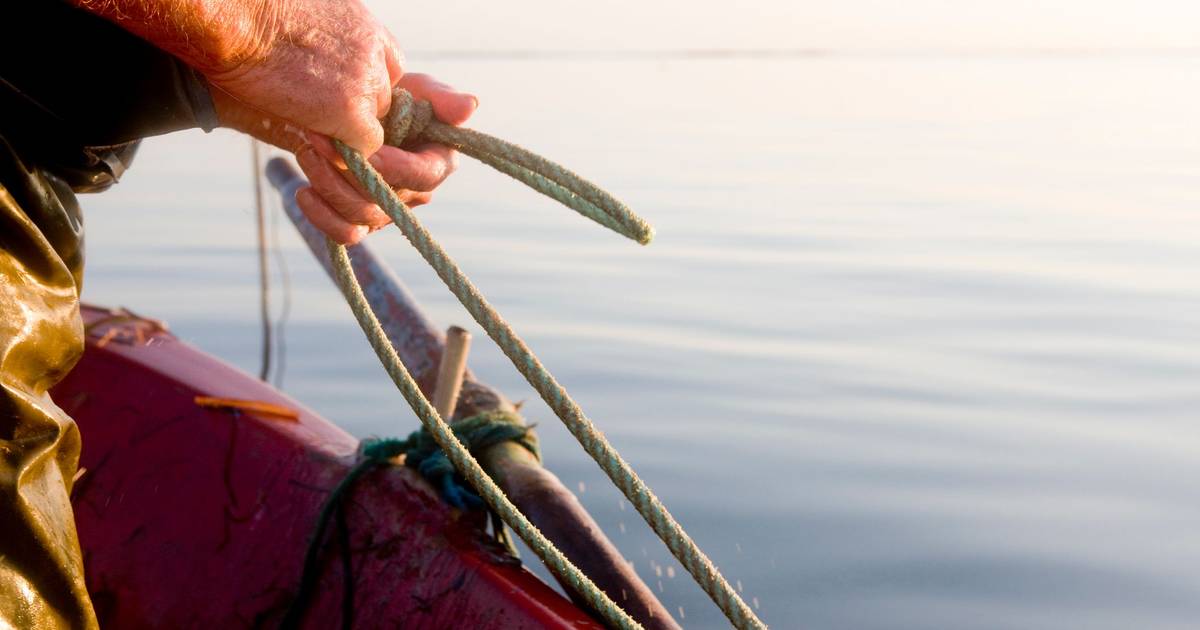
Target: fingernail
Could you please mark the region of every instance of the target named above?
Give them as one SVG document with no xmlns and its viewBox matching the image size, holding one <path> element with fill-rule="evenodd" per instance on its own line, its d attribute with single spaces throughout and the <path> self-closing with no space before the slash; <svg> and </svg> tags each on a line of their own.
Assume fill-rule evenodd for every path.
<svg viewBox="0 0 1200 630">
<path fill-rule="evenodd" d="M 369 164 L 378 170 L 382 168 L 383 164 L 382 160 L 377 153 L 372 155 L 368 159 Z"/>
<path fill-rule="evenodd" d="M 469 95 L 473 102 L 473 108 L 476 109 L 479 107 L 479 98 L 474 95 Z"/>
<path fill-rule="evenodd" d="M 370 228 L 366 225 L 355 225 L 355 231 L 360 239 L 364 237 L 370 233 Z"/>
<path fill-rule="evenodd" d="M 311 145 L 306 145 L 301 147 L 296 154 L 296 158 L 302 167 L 311 164 L 316 155 L 315 150 Z"/>
</svg>

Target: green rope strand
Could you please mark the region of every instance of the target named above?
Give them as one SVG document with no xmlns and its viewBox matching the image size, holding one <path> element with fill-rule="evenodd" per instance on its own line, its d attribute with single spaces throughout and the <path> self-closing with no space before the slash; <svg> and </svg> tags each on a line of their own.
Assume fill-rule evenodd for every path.
<svg viewBox="0 0 1200 630">
<path fill-rule="evenodd" d="M 391 188 L 359 153 L 335 140 L 335 146 L 358 181 L 389 216 L 467 310 L 493 340 L 624 495 L 683 566 L 738 629 L 766 627 L 658 499 L 526 345 L 443 250 Z M 449 126 L 432 119 L 429 103 L 415 102 L 406 92 L 398 91 L 393 111 L 385 122 L 389 144 L 401 145 L 420 140 L 444 142 L 505 172 L 504 168 L 526 168 L 533 174 L 568 191 L 569 206 L 588 217 L 597 208 L 612 221 L 599 221 L 644 244 L 653 238 L 653 229 L 625 206 L 594 185 L 563 168 L 514 145 L 475 132 Z M 510 522 L 505 511 L 495 509 L 540 557 L 544 551 L 530 542 L 523 531 Z M 461 454 L 450 458 L 468 480 L 475 484 L 476 478 L 460 465 Z M 391 374 L 395 369 L 385 359 L 385 367 Z M 557 551 L 545 540 L 546 550 Z"/>
<path fill-rule="evenodd" d="M 360 477 L 376 467 L 387 465 L 390 459 L 403 452 L 404 443 L 398 440 L 371 440 L 360 443 L 360 459 L 329 493 L 319 512 L 316 527 L 310 538 L 303 562 L 299 586 L 279 626 L 280 630 L 298 630 L 301 626 L 305 615 L 319 585 L 321 574 L 319 566 L 327 528 L 335 513 L 342 509 L 342 501 Z M 353 624 L 346 619 L 352 619 L 353 601 L 350 588 L 344 588 L 343 607 L 343 628 L 351 628 Z M 343 577 L 345 584 L 352 585 L 351 570 L 343 566 Z M 344 549 L 345 558 L 350 557 Z"/>
<path fill-rule="evenodd" d="M 335 279 L 368 340 L 390 377 L 421 422 L 464 478 L 468 480 L 492 510 L 517 533 L 555 574 L 564 578 L 575 592 L 581 595 L 612 627 L 633 630 L 642 628 L 560 552 L 509 500 L 455 435 L 450 426 L 444 421 L 421 391 L 393 348 L 366 299 L 356 278 L 344 247 L 327 239 Z"/>
</svg>

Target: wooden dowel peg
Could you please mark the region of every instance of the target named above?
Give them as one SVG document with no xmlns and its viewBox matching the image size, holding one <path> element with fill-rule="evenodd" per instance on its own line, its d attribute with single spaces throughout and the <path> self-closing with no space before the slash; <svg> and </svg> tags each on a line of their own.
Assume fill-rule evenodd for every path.
<svg viewBox="0 0 1200 630">
<path fill-rule="evenodd" d="M 434 407 L 442 418 L 449 421 L 453 415 L 462 386 L 471 339 L 470 333 L 461 327 L 451 326 L 447 331 L 445 348 L 442 355 L 434 395 Z"/>
</svg>

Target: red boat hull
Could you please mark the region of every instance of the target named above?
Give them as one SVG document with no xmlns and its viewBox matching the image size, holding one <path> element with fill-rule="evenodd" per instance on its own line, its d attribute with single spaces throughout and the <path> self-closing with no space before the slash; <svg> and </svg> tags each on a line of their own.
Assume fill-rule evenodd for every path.
<svg viewBox="0 0 1200 630">
<path fill-rule="evenodd" d="M 113 318 L 109 311 L 85 307 L 84 318 L 89 327 L 88 351 L 73 372 L 52 391 L 55 401 L 77 420 L 83 437 L 82 472 L 72 496 L 89 587 L 102 626 L 111 628 L 276 627 L 298 586 L 304 556 L 323 501 L 353 463 L 357 440 L 276 390 L 136 318 Z M 404 467 L 391 467 L 366 474 L 347 498 L 355 627 L 454 628 L 599 628 L 591 618 L 516 563 L 482 532 L 479 519 L 450 510 L 422 479 Z M 305 627 L 324 628 L 340 625 L 343 618 L 342 552 L 332 539 L 323 557 L 321 585 L 308 607 Z M 228 408 L 201 407 L 197 396 L 256 401 L 298 412 L 298 419 Z"/>
</svg>

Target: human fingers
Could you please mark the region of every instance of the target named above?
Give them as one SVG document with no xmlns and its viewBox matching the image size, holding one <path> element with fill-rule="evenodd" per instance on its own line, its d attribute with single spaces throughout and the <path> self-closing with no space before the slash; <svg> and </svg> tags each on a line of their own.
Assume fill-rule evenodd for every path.
<svg viewBox="0 0 1200 630">
<path fill-rule="evenodd" d="M 389 87 L 393 87 L 397 85 L 404 75 L 405 59 L 403 51 L 393 35 L 385 29 L 384 50 L 386 64 L 390 78 Z"/>
<path fill-rule="evenodd" d="M 376 89 L 372 94 L 361 97 L 355 97 L 340 107 L 343 114 L 328 124 L 313 128 L 340 140 L 350 147 L 365 155 L 373 154 L 383 145 L 384 131 L 377 115 L 381 108 L 386 112 L 391 100 L 390 93 L 385 94 Z M 374 82 L 377 86 L 379 82 L 377 77 Z"/>
<path fill-rule="evenodd" d="M 411 208 L 427 204 L 432 200 L 432 192 L 402 191 L 401 199 L 405 204 Z"/>
<path fill-rule="evenodd" d="M 327 160 L 311 148 L 303 148 L 297 154 L 297 161 L 314 191 L 330 207 L 348 222 L 376 227 L 385 225 L 391 221 L 378 206 L 367 198 L 359 188 L 353 185 Z"/>
<path fill-rule="evenodd" d="M 427 203 L 432 196 L 424 194 L 432 191 L 457 169 L 458 153 L 442 145 L 430 143 L 411 151 L 385 146 L 368 161 L 376 168 L 389 186 L 393 188 L 402 201 L 411 206 Z M 306 137 L 310 142 L 307 148 L 326 160 L 341 159 L 330 139 L 319 134 L 308 133 Z M 344 164 L 328 163 L 363 199 L 370 199 L 368 194 L 354 175 L 343 169 Z"/>
<path fill-rule="evenodd" d="M 388 146 L 381 147 L 380 151 L 367 160 L 392 188 L 425 192 L 432 191 L 454 172 L 458 165 L 458 153 L 446 146 L 434 143 L 426 143 L 410 151 Z M 346 165 L 330 138 L 321 134 L 309 132 L 305 135 L 310 148 L 345 174 Z M 350 177 L 362 194 L 366 195 L 354 178 Z"/>
<path fill-rule="evenodd" d="M 370 232 L 370 227 L 349 222 L 337 212 L 310 187 L 304 187 L 296 191 L 296 201 L 306 217 L 315 227 L 334 241 L 344 245 L 352 245 L 357 243 Z"/>
<path fill-rule="evenodd" d="M 296 201 L 305 216 L 316 228 L 336 242 L 345 245 L 355 245 L 369 234 L 383 228 L 387 225 L 363 225 L 348 221 L 310 187 L 303 187 L 296 192 Z M 431 202 L 432 192 L 397 191 L 398 198 L 411 209 Z"/>
<path fill-rule="evenodd" d="M 474 112 L 478 105 L 478 99 L 474 96 L 460 91 L 425 74 L 419 73 L 408 73 L 398 79 L 399 86 L 408 90 L 416 97 L 430 102 L 438 119 L 449 124 L 459 125 L 465 122 Z M 340 168 L 344 167 L 345 163 L 327 135 L 310 131 L 308 140 L 315 150 Z M 422 156 L 426 161 L 430 158 L 445 164 L 434 164 L 436 173 L 441 168 L 443 173 L 437 180 L 437 184 L 453 171 L 457 165 L 452 151 L 439 149 L 431 154 Z M 424 188 L 420 185 L 406 186 L 404 181 L 387 179 L 394 186 L 402 186 L 420 190 L 429 190 L 433 187 Z M 416 182 L 422 182 L 422 175 L 418 172 Z M 386 163 L 398 162 L 397 158 L 385 160 Z M 427 165 L 423 168 L 426 173 L 430 172 Z M 378 169 L 381 164 L 374 164 Z M 399 55 L 398 47 L 395 54 Z"/>
<path fill-rule="evenodd" d="M 311 128 L 336 138 L 365 155 L 373 154 L 383 144 L 384 134 L 380 120 L 390 108 L 392 87 L 403 75 L 399 47 L 391 33 L 357 0 L 350 0 L 342 7 L 348 19 L 342 19 L 343 26 L 352 27 L 343 32 L 336 32 L 337 23 L 328 25 L 334 27 L 332 46 L 338 50 L 333 53 L 335 66 L 342 70 L 328 76 L 334 88 L 330 95 L 340 94 L 342 98 L 326 115 L 320 116 L 318 125 Z"/>
<path fill-rule="evenodd" d="M 377 68 L 382 69 L 382 74 L 378 77 L 375 89 L 377 107 L 376 112 L 376 119 L 383 119 L 390 110 L 393 87 L 399 83 L 404 74 L 404 59 L 402 51 L 398 43 L 390 32 L 376 21 L 379 46 Z"/>
<path fill-rule="evenodd" d="M 423 192 L 433 191 L 455 171 L 458 163 L 457 152 L 443 145 L 430 143 L 418 147 L 411 151 L 385 146 L 368 160 L 391 187 Z"/>
<path fill-rule="evenodd" d="M 384 131 L 380 120 L 385 117 L 391 106 L 392 88 L 404 77 L 399 46 L 390 32 L 371 15 L 364 18 L 369 25 L 373 62 L 362 68 L 365 91 L 364 98 L 352 99 L 343 110 L 347 114 L 340 119 L 340 126 L 336 116 L 331 120 L 335 127 L 328 134 L 341 140 L 364 155 L 372 155 L 384 142 Z"/>
<path fill-rule="evenodd" d="M 418 99 L 430 101 L 436 118 L 448 124 L 457 126 L 466 122 L 478 107 L 478 98 L 471 94 L 460 91 L 423 73 L 407 73 L 400 79 L 399 86 L 407 90 Z"/>
<path fill-rule="evenodd" d="M 341 155 L 334 146 L 332 139 L 324 134 L 309 131 L 305 133 L 307 145 L 339 169 L 346 169 L 347 166 Z"/>
</svg>

